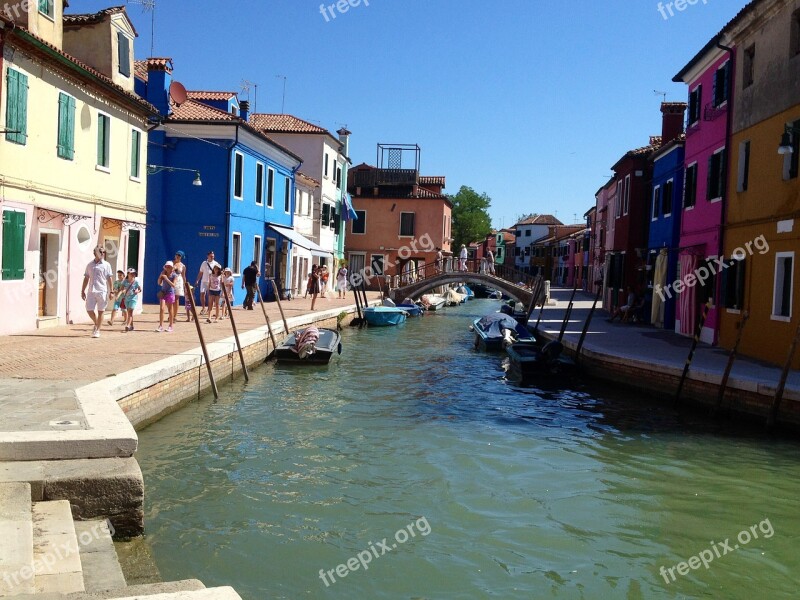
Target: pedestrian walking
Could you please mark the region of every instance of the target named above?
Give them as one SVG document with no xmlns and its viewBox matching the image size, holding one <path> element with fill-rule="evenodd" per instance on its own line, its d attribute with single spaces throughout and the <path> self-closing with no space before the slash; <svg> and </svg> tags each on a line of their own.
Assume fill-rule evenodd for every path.
<svg viewBox="0 0 800 600">
<path fill-rule="evenodd" d="M 114 298 L 114 302 L 112 312 L 108 324 L 109 326 L 113 326 L 115 317 L 118 310 L 121 310 L 121 315 L 125 321 L 124 296 L 121 292 L 125 281 L 125 272 L 121 270 L 117 270 L 117 278 L 113 283 L 112 290 Z"/>
<path fill-rule="evenodd" d="M 462 243 L 459 258 L 459 271 L 463 272 L 467 272 L 467 265 L 468 253 L 465 245 Z"/>
<path fill-rule="evenodd" d="M 223 284 L 223 278 L 221 266 L 216 263 L 209 277 L 208 290 L 209 303 L 206 323 L 212 323 L 211 316 L 211 311 L 213 306 L 215 314 L 214 317 L 214 322 L 219 321 L 219 313 L 222 284 Z"/>
<path fill-rule="evenodd" d="M 242 289 L 246 289 L 246 296 L 242 307 L 247 310 L 253 310 L 254 299 L 258 290 L 257 282 L 260 273 L 259 272 L 256 261 L 252 261 L 250 265 L 243 270 Z"/>
<path fill-rule="evenodd" d="M 312 270 L 309 276 L 307 287 L 307 292 L 312 296 L 311 310 L 314 310 L 315 303 L 320 290 L 319 275 L 319 269 L 317 265 L 312 265 Z"/>
<path fill-rule="evenodd" d="M 200 315 L 206 314 L 207 310 L 210 310 L 210 297 L 208 293 L 208 288 L 209 280 L 215 266 L 221 269 L 221 265 L 215 261 L 215 255 L 213 251 L 207 252 L 207 259 L 200 265 L 200 269 L 197 276 L 195 286 L 200 286 L 200 302 L 201 310 Z"/>
<path fill-rule="evenodd" d="M 94 250 L 94 260 L 87 265 L 82 285 L 81 297 L 86 303 L 86 310 L 94 325 L 91 338 L 99 338 L 105 309 L 109 298 L 113 298 L 113 272 L 111 266 L 105 259 L 106 250 L 97 246 Z M 87 284 L 89 287 L 87 293 Z"/>
<path fill-rule="evenodd" d="M 156 330 L 158 332 L 164 332 L 164 313 L 167 312 L 168 326 L 166 330 L 169 334 L 173 332 L 174 316 L 173 306 L 176 302 L 175 289 L 175 281 L 177 277 L 174 271 L 174 263 L 171 261 L 167 261 L 164 266 L 164 270 L 159 276 L 157 284 L 162 288 L 158 291 L 159 305 L 159 325 Z"/>
<path fill-rule="evenodd" d="M 134 311 L 138 304 L 138 298 L 142 291 L 141 285 L 136 278 L 137 274 L 135 269 L 129 267 L 126 277 L 123 289 L 123 293 L 125 298 L 125 309 L 127 313 L 125 323 L 124 332 L 134 331 Z"/>
<path fill-rule="evenodd" d="M 487 270 L 488 274 L 495 275 L 495 260 L 494 253 L 489 249 L 487 252 L 486 261 L 487 259 Z"/>
<path fill-rule="evenodd" d="M 436 249 L 435 268 L 435 272 L 438 274 L 442 272 L 443 262 L 444 257 L 441 248 L 437 247 Z"/>
<path fill-rule="evenodd" d="M 173 322 L 177 322 L 177 313 L 180 307 L 180 300 L 184 297 L 184 302 L 186 314 L 186 321 L 190 321 L 190 312 L 188 303 L 185 296 L 185 290 L 186 272 L 187 268 L 185 262 L 185 253 L 179 249 L 175 254 L 173 259 L 174 267 L 174 271 L 176 275 L 175 284 L 175 291 L 176 301 L 173 306 Z"/>
<path fill-rule="evenodd" d="M 319 271 L 319 281 L 320 293 L 324 296 L 322 297 L 327 297 L 328 289 L 329 274 L 328 269 L 326 265 L 322 265 Z"/>
<path fill-rule="evenodd" d="M 338 299 L 344 299 L 346 296 L 348 271 L 346 262 L 343 262 L 340 267 L 337 273 L 337 285 Z"/>
<path fill-rule="evenodd" d="M 230 268 L 226 267 L 223 271 L 223 283 L 231 309 L 233 308 L 233 288 L 235 281 Z M 228 308 L 228 302 L 222 302 L 222 319 L 229 318 L 230 314 Z"/>
</svg>

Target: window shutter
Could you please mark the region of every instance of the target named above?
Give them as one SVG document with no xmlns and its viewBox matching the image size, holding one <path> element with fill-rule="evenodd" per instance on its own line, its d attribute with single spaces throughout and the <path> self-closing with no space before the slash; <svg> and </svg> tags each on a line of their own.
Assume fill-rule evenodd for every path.
<svg viewBox="0 0 800 600">
<path fill-rule="evenodd" d="M 67 99 L 67 138 L 68 156 L 71 161 L 74 157 L 74 140 L 75 118 L 75 98 L 68 96 Z"/>
<path fill-rule="evenodd" d="M 737 261 L 736 278 L 735 282 L 736 288 L 736 302 L 737 308 L 742 309 L 744 308 L 745 282 L 745 277 L 746 267 L 745 260 Z"/>
<path fill-rule="evenodd" d="M 61 92 L 59 96 L 59 120 L 58 143 L 58 156 L 70 160 L 74 159 L 74 128 L 75 106 L 75 99 Z"/>
<path fill-rule="evenodd" d="M 21 212 L 13 212 L 16 222 L 13 227 L 15 232 L 14 238 L 16 246 L 16 254 L 13 255 L 15 259 L 13 267 L 12 278 L 19 280 L 24 279 L 24 258 L 25 236 L 25 213 Z"/>
<path fill-rule="evenodd" d="M 719 154 L 718 177 L 719 175 L 718 188 L 718 196 L 723 197 L 725 194 L 726 187 L 727 159 L 727 149 L 723 149 Z"/>
<path fill-rule="evenodd" d="M 59 96 L 58 131 L 58 157 L 65 157 L 66 153 L 65 141 L 66 137 L 66 101 L 67 97 L 62 92 Z"/>
<path fill-rule="evenodd" d="M 7 69 L 7 100 L 6 123 L 6 140 L 21 144 L 25 144 L 26 140 L 27 126 L 27 100 L 28 80 L 27 76 L 13 69 Z M 15 131 L 19 133 L 11 133 Z"/>
<path fill-rule="evenodd" d="M 3 229 L 2 234 L 2 279 L 6 280 L 11 278 L 11 270 L 10 261 L 11 263 L 13 237 L 11 231 L 11 215 L 15 213 L 8 211 L 3 211 L 2 216 L 2 223 Z"/>
<path fill-rule="evenodd" d="M 127 77 L 129 77 L 131 73 L 130 68 L 130 44 L 128 39 L 123 32 L 118 32 L 118 51 L 119 73 Z"/>
<path fill-rule="evenodd" d="M 97 124 L 97 159 L 96 161 L 97 165 L 105 166 L 105 142 L 104 144 L 105 136 L 105 120 L 102 115 L 98 115 Z"/>
<path fill-rule="evenodd" d="M 3 237 L 2 246 L 2 280 L 20 280 L 24 278 L 24 252 L 25 230 L 25 213 L 13 211 L 3 211 L 2 218 L 2 233 Z"/>
<path fill-rule="evenodd" d="M 707 200 L 711 200 L 714 196 L 712 194 L 713 170 L 714 159 L 714 155 L 709 157 L 707 167 Z"/>
<path fill-rule="evenodd" d="M 711 99 L 714 106 L 719 106 L 720 102 L 718 102 L 717 91 L 717 87 L 719 72 L 716 72 L 713 77 L 712 90 L 712 94 Z"/>
</svg>

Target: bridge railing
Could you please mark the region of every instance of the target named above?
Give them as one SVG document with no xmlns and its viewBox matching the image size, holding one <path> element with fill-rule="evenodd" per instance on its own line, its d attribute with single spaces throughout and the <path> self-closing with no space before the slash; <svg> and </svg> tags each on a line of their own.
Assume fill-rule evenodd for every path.
<svg viewBox="0 0 800 600">
<path fill-rule="evenodd" d="M 482 259 L 467 259 L 463 261 L 455 257 L 445 257 L 441 263 L 436 262 L 424 264 L 411 269 L 397 268 L 394 275 L 390 275 L 390 287 L 394 289 L 423 281 L 442 274 L 459 273 L 467 273 L 480 274 L 501 279 L 521 287 L 532 289 L 537 276 L 527 273 L 515 268 L 504 265 L 492 264 Z"/>
</svg>

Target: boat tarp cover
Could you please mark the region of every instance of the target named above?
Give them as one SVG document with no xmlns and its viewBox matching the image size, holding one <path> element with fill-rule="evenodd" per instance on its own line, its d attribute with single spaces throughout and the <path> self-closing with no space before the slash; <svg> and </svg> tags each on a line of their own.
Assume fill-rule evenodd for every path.
<svg viewBox="0 0 800 600">
<path fill-rule="evenodd" d="M 496 336 L 503 337 L 502 329 L 508 329 L 514 331 L 518 330 L 519 323 L 511 316 L 500 313 L 493 313 L 483 317 L 478 321 L 477 326 L 490 337 Z"/>
</svg>

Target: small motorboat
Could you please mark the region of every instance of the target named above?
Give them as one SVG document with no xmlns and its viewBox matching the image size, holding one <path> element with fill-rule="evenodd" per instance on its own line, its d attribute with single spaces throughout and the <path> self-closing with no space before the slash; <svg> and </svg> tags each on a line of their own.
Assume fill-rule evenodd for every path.
<svg viewBox="0 0 800 600">
<path fill-rule="evenodd" d="M 440 309 L 444 306 L 446 301 L 444 297 L 436 294 L 427 294 L 423 295 L 420 301 L 424 308 L 429 311 L 436 311 Z"/>
<path fill-rule="evenodd" d="M 311 364 L 328 364 L 334 354 L 341 354 L 342 347 L 340 334 L 335 330 L 316 327 L 312 326 L 294 333 L 284 340 L 275 350 L 276 359 L 280 362 Z"/>
<path fill-rule="evenodd" d="M 510 345 L 518 342 L 533 344 L 537 341 L 527 329 L 511 316 L 499 312 L 492 313 L 474 321 L 472 328 L 476 334 L 475 341 L 475 349 L 483 348 L 488 351 L 500 351 Z"/>
<path fill-rule="evenodd" d="M 540 348 L 534 344 L 524 343 L 515 343 L 506 348 L 510 364 L 510 372 L 515 379 L 526 380 L 548 376 L 554 376 L 573 372 L 576 367 L 574 360 L 562 354 L 563 347 L 557 342 L 551 342 Z"/>
<path fill-rule="evenodd" d="M 399 307 L 379 306 L 374 307 L 368 307 L 364 309 L 364 316 L 369 326 L 375 327 L 378 326 L 395 326 L 405 322 L 408 315 L 407 311 Z"/>
<path fill-rule="evenodd" d="M 423 309 L 416 304 L 412 303 L 403 303 L 395 306 L 401 309 L 408 313 L 408 316 L 412 317 L 421 316 L 423 313 Z"/>
<path fill-rule="evenodd" d="M 447 291 L 444 297 L 447 306 L 456 306 L 465 302 L 467 297 L 461 295 L 456 290 L 451 289 Z"/>
<path fill-rule="evenodd" d="M 502 292 L 501 292 L 497 290 L 490 290 L 487 294 L 486 298 L 497 300 L 502 300 L 503 296 Z"/>
<path fill-rule="evenodd" d="M 460 294 L 465 297 L 466 300 L 474 300 L 476 296 L 475 292 L 469 287 L 465 285 L 461 285 L 455 290 Z"/>
</svg>

